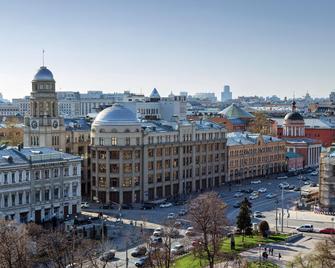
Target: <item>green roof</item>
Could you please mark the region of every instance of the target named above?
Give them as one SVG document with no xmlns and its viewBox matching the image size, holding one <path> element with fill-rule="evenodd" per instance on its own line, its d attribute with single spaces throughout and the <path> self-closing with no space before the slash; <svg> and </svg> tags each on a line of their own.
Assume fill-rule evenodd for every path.
<svg viewBox="0 0 335 268">
<path fill-rule="evenodd" d="M 237 105 L 233 103 L 234 104 L 232 104 L 220 112 L 219 113 L 228 119 L 245 118 L 254 118 L 254 115 L 237 106 Z"/>
</svg>

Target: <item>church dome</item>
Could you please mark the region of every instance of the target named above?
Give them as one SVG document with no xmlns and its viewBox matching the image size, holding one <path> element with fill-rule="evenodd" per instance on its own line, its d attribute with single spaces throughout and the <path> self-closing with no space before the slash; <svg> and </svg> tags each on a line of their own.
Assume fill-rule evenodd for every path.
<svg viewBox="0 0 335 268">
<path fill-rule="evenodd" d="M 44 66 L 41 66 L 37 73 L 35 75 L 33 81 L 50 81 L 54 82 L 53 74 L 52 73 L 49 69 Z"/>
<path fill-rule="evenodd" d="M 98 126 L 105 126 L 124 125 L 132 125 L 137 124 L 139 123 L 137 119 L 136 114 L 129 109 L 120 104 L 115 104 L 105 109 L 98 114 L 93 123 L 93 125 Z"/>
<path fill-rule="evenodd" d="M 286 115 L 284 119 L 285 120 L 298 121 L 302 121 L 304 120 L 302 116 L 299 112 L 291 112 L 287 114 Z"/>
</svg>

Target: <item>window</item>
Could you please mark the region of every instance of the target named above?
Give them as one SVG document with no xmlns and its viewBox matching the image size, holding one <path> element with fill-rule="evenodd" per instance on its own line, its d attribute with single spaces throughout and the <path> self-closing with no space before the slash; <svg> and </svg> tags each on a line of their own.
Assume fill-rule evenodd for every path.
<svg viewBox="0 0 335 268">
<path fill-rule="evenodd" d="M 64 198 L 67 198 L 69 195 L 69 187 L 70 186 L 66 185 L 65 184 L 63 194 Z"/>
<path fill-rule="evenodd" d="M 149 157 L 153 157 L 154 155 L 154 150 L 152 149 L 148 149 L 148 155 Z"/>
<path fill-rule="evenodd" d="M 117 145 L 117 138 L 116 137 L 112 137 L 111 140 L 111 144 L 113 145 Z"/>
<path fill-rule="evenodd" d="M 99 139 L 99 145 L 102 146 L 104 145 L 104 140 L 101 136 Z"/>
<path fill-rule="evenodd" d="M 132 164 L 130 163 L 128 164 L 123 164 L 123 172 L 126 173 L 131 173 L 132 171 Z"/>
<path fill-rule="evenodd" d="M 124 160 L 128 160 L 132 159 L 132 151 L 128 150 L 126 151 L 124 151 L 123 154 L 123 158 Z"/>
<path fill-rule="evenodd" d="M 154 163 L 155 162 L 151 161 L 149 162 L 148 163 L 148 170 L 153 170 L 154 168 Z"/>
<path fill-rule="evenodd" d="M 119 187 L 119 179 L 115 177 L 111 177 L 113 178 L 110 178 L 110 187 Z"/>
<path fill-rule="evenodd" d="M 110 154 L 110 159 L 115 160 L 119 160 L 119 151 L 111 151 Z"/>
<path fill-rule="evenodd" d="M 106 159 L 106 151 L 99 151 L 98 154 L 98 158 L 101 159 Z"/>
<path fill-rule="evenodd" d="M 140 150 L 136 150 L 135 153 L 135 159 L 140 159 Z"/>
<path fill-rule="evenodd" d="M 22 171 L 19 171 L 19 182 L 22 182 Z"/>
<path fill-rule="evenodd" d="M 140 145 L 140 138 L 137 137 L 136 140 L 136 145 Z"/>
<path fill-rule="evenodd" d="M 19 195 L 19 205 L 22 205 L 23 201 L 23 194 L 21 193 L 19 193 L 18 197 Z"/>
<path fill-rule="evenodd" d="M 130 177 L 124 177 L 123 181 L 123 185 L 121 186 L 126 187 L 131 187 L 132 185 L 132 178 Z"/>
<path fill-rule="evenodd" d="M 161 160 L 156 162 L 156 167 L 157 169 L 161 169 L 162 167 L 162 161 Z"/>
<path fill-rule="evenodd" d="M 46 189 L 44 193 L 44 199 L 45 201 L 49 201 L 50 197 L 50 190 L 48 189 Z"/>
<path fill-rule="evenodd" d="M 76 183 L 72 183 L 72 196 L 77 196 L 78 184 Z"/>
<path fill-rule="evenodd" d="M 14 183 L 15 183 L 15 172 L 12 172 L 11 175 L 11 182 Z"/>
<path fill-rule="evenodd" d="M 8 207 L 8 195 L 5 195 L 4 198 L 4 207 Z"/>
<path fill-rule="evenodd" d="M 98 164 L 98 172 L 105 173 L 106 171 L 106 164 Z"/>
<path fill-rule="evenodd" d="M 37 190 L 35 192 L 35 202 L 40 202 L 40 192 L 41 191 Z"/>
<path fill-rule="evenodd" d="M 106 178 L 104 177 L 99 177 L 98 182 L 98 187 L 105 188 L 107 186 L 106 183 Z"/>
<path fill-rule="evenodd" d="M 139 176 L 135 176 L 134 179 L 134 186 L 139 186 L 140 182 L 140 177 Z"/>
<path fill-rule="evenodd" d="M 140 172 L 140 163 L 135 163 L 135 172 Z"/>
<path fill-rule="evenodd" d="M 49 170 L 44 170 L 44 175 L 45 179 L 49 179 Z"/>
<path fill-rule="evenodd" d="M 29 171 L 24 172 L 27 174 L 25 175 L 26 177 L 27 182 L 29 179 Z"/>
<path fill-rule="evenodd" d="M 30 199 L 29 201 L 30 196 L 29 192 L 26 192 L 26 196 L 25 194 L 26 199 L 25 203 L 28 204 L 30 203 Z"/>
<path fill-rule="evenodd" d="M 70 168 L 66 167 L 64 169 L 64 176 L 69 176 L 69 169 Z"/>
<path fill-rule="evenodd" d="M 35 179 L 38 180 L 40 179 L 40 172 L 39 171 L 35 171 Z"/>
<path fill-rule="evenodd" d="M 59 172 L 58 168 L 57 168 L 53 170 L 53 177 L 55 177 L 55 178 L 59 176 Z"/>
<path fill-rule="evenodd" d="M 8 175 L 6 172 L 4 175 L 4 184 L 8 184 Z"/>
<path fill-rule="evenodd" d="M 74 166 L 73 169 L 73 174 L 74 176 L 78 175 L 78 170 L 77 166 Z"/>
<path fill-rule="evenodd" d="M 126 137 L 125 140 L 125 145 L 130 145 L 130 137 Z"/>
<path fill-rule="evenodd" d="M 119 165 L 117 164 L 111 164 L 110 167 L 110 172 L 113 173 L 119 173 Z"/>
<path fill-rule="evenodd" d="M 162 148 L 158 148 L 157 150 L 156 148 L 156 156 L 158 157 L 162 156 Z"/>
<path fill-rule="evenodd" d="M 59 197 L 59 189 L 60 188 L 56 187 L 54 189 L 54 199 L 58 199 Z"/>
</svg>

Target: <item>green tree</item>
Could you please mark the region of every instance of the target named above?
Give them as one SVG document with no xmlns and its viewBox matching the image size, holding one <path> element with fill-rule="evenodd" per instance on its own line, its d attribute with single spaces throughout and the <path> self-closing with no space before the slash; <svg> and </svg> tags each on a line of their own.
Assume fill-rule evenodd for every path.
<svg viewBox="0 0 335 268">
<path fill-rule="evenodd" d="M 241 230 L 242 234 L 242 240 L 244 243 L 244 238 L 245 234 L 251 234 L 251 230 L 252 225 L 251 220 L 251 212 L 250 207 L 251 209 L 251 204 L 246 197 L 241 203 L 239 215 L 237 217 L 237 227 Z"/>
<path fill-rule="evenodd" d="M 259 225 L 259 231 L 262 235 L 264 238 L 268 236 L 270 228 L 269 229 L 269 225 L 267 221 L 261 221 Z"/>
</svg>

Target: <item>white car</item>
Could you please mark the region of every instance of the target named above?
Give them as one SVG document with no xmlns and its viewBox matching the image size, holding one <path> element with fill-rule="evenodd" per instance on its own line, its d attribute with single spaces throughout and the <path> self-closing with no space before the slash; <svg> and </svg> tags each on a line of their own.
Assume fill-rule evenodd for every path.
<svg viewBox="0 0 335 268">
<path fill-rule="evenodd" d="M 171 204 L 173 203 L 168 202 L 166 203 L 164 203 L 160 204 L 160 208 L 166 208 L 174 206 Z"/>
<path fill-rule="evenodd" d="M 194 228 L 192 227 L 188 227 L 185 233 L 186 236 L 193 236 L 194 234 Z"/>
<path fill-rule="evenodd" d="M 176 218 L 176 214 L 174 213 L 169 213 L 167 217 L 167 219 L 175 219 Z"/>
<path fill-rule="evenodd" d="M 185 253 L 185 249 L 184 245 L 177 243 L 179 244 L 174 245 L 171 250 L 171 253 L 175 255 L 179 255 Z"/>
<path fill-rule="evenodd" d="M 153 235 L 153 236 L 158 237 L 164 236 L 163 235 L 163 229 L 162 228 L 158 228 L 154 230 Z"/>
<path fill-rule="evenodd" d="M 277 196 L 276 194 L 270 193 L 266 195 L 266 198 L 271 199 Z"/>
<path fill-rule="evenodd" d="M 290 185 L 286 182 L 282 182 L 284 183 L 280 183 L 279 186 L 281 189 L 287 189 L 289 186 Z"/>
<path fill-rule="evenodd" d="M 297 231 L 304 232 L 313 232 L 314 230 L 313 225 L 311 224 L 303 224 L 305 225 L 301 225 L 301 226 L 296 228 Z"/>
<path fill-rule="evenodd" d="M 258 197 L 258 195 L 250 195 L 249 199 L 252 200 L 259 198 Z"/>
<path fill-rule="evenodd" d="M 314 171 L 310 173 L 310 175 L 315 176 L 319 175 L 318 174 L 318 172 L 316 171 Z"/>
<path fill-rule="evenodd" d="M 87 202 L 82 202 L 81 204 L 81 208 L 89 208 L 89 203 Z"/>
<path fill-rule="evenodd" d="M 236 192 L 234 195 L 235 199 L 236 198 L 243 196 L 243 193 L 239 192 Z"/>
<path fill-rule="evenodd" d="M 261 180 L 255 180 L 250 182 L 252 184 L 260 184 L 261 182 Z"/>
<path fill-rule="evenodd" d="M 267 191 L 267 189 L 265 188 L 260 188 L 258 191 L 258 192 L 263 193 Z"/>
</svg>

